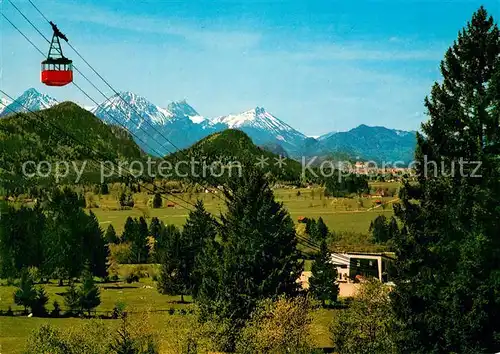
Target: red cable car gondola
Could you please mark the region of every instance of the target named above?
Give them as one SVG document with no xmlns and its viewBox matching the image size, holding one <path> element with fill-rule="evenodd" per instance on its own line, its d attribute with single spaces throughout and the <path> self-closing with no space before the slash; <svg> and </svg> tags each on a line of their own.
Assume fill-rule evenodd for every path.
<svg viewBox="0 0 500 354">
<path fill-rule="evenodd" d="M 64 86 L 72 82 L 73 80 L 72 61 L 63 55 L 62 48 L 59 39 L 60 38 L 68 42 L 67 37 L 63 34 L 62 34 L 54 23 L 50 22 L 54 33 L 52 39 L 47 59 L 41 63 L 41 82 L 49 86 Z"/>
</svg>

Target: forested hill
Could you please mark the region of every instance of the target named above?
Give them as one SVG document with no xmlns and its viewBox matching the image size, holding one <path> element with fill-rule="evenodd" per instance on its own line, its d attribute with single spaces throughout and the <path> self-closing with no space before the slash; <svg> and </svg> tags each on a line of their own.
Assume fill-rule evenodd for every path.
<svg viewBox="0 0 500 354">
<path fill-rule="evenodd" d="M 115 161 L 119 159 L 132 160 L 146 156 L 128 133 L 121 128 L 107 125 L 88 111 L 71 102 L 64 102 L 51 108 L 33 113 L 20 113 L 10 114 L 0 119 L 0 166 L 4 172 L 7 171 L 18 178 L 22 175 L 22 164 L 29 161 L 39 162 L 44 161 L 52 162 L 57 161 L 77 162 L 89 161 L 93 158 L 100 160 L 104 159 Z"/>
<path fill-rule="evenodd" d="M 254 144 L 249 136 L 240 130 L 228 129 L 221 132 L 215 133 L 206 137 L 188 148 L 167 156 L 166 158 L 171 161 L 177 161 L 186 160 L 186 157 L 193 158 L 200 162 L 205 160 L 207 165 L 216 161 L 220 161 L 225 164 L 233 162 L 256 164 L 261 167 L 267 172 L 279 180 L 294 182 L 300 179 L 302 168 L 299 162 L 284 157 L 280 160 L 280 156 L 269 151 Z M 279 161 L 282 161 L 281 167 Z"/>
<path fill-rule="evenodd" d="M 128 133 L 117 127 L 108 126 L 92 114 L 72 102 L 64 102 L 46 110 L 30 113 L 20 113 L 12 114 L 0 119 L 0 138 L 3 148 L 1 152 L 1 163 L 14 163 L 22 161 L 35 160 L 35 161 L 60 159 L 73 160 L 84 160 L 89 158 L 92 150 L 95 157 L 96 152 L 116 159 L 120 157 L 129 159 L 141 157 L 144 153 L 131 138 Z"/>
</svg>

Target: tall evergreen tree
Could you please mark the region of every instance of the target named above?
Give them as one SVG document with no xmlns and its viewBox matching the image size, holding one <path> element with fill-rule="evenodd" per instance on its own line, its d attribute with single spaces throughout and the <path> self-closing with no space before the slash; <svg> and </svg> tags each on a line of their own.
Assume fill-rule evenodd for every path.
<svg viewBox="0 0 500 354">
<path fill-rule="evenodd" d="M 121 238 L 122 243 L 123 242 L 131 242 L 137 238 L 139 236 L 135 235 L 138 233 L 138 226 L 136 220 L 129 216 L 126 220 Z"/>
<path fill-rule="evenodd" d="M 85 270 L 83 274 L 82 279 L 82 284 L 79 290 L 79 299 L 81 311 L 86 310 L 89 316 L 92 309 L 96 308 L 101 303 L 100 296 L 100 292 L 94 281 L 92 274 L 89 270 Z"/>
<path fill-rule="evenodd" d="M 441 63 L 442 83 L 434 84 L 431 94 L 424 102 L 430 119 L 422 125 L 423 135 L 418 135 L 416 152 L 418 185 L 407 184 L 401 193 L 401 204 L 394 208 L 404 227 L 394 242 L 397 258 L 394 277 L 397 286 L 391 294 L 393 307 L 398 318 L 406 325 L 401 332 L 400 352 L 417 353 L 472 353 L 500 351 L 500 245 L 500 167 L 498 157 L 500 153 L 500 32 L 493 20 L 482 6 L 461 32 Z M 476 171 L 477 164 L 470 161 L 480 162 L 480 168 Z"/>
<path fill-rule="evenodd" d="M 81 208 L 81 202 L 77 194 L 68 188 L 61 190 L 57 189 L 53 190 L 45 204 L 45 208 L 47 216 L 47 227 L 43 230 L 42 239 L 44 251 L 44 263 L 41 268 L 46 275 L 52 275 L 61 278 L 59 279 L 77 277 L 80 275 L 83 268 L 86 253 L 82 252 L 83 248 L 83 243 L 87 233 L 87 227 L 88 217 Z"/>
<path fill-rule="evenodd" d="M 275 201 L 273 193 L 261 170 L 246 166 L 241 177 L 229 181 L 225 194 L 227 202 L 227 213 L 222 217 L 221 234 L 221 247 L 219 251 L 209 243 L 209 250 L 204 252 L 203 262 L 215 267 L 212 272 L 203 277 L 196 299 L 206 316 L 215 316 L 231 321 L 236 328 L 240 328 L 249 317 L 259 300 L 276 297 L 283 294 L 294 295 L 299 290 L 297 281 L 303 268 L 296 245 L 296 236 L 293 222 L 283 205 Z"/>
<path fill-rule="evenodd" d="M 321 217 L 320 217 L 312 230 L 312 237 L 314 241 L 320 243 L 326 240 L 329 234 L 329 232 L 328 228 Z"/>
<path fill-rule="evenodd" d="M 207 212 L 202 201 L 198 200 L 195 205 L 195 209 L 190 212 L 183 229 L 182 236 L 182 242 L 184 251 L 182 255 L 182 261 L 185 274 L 184 279 L 186 283 L 186 287 L 190 293 L 196 293 L 201 283 L 201 279 L 199 273 L 196 269 L 199 263 L 198 259 L 201 255 L 201 253 L 207 242 L 214 242 L 217 235 L 217 225 L 216 221 L 211 214 Z"/>
<path fill-rule="evenodd" d="M 389 241 L 394 239 L 399 231 L 398 225 L 396 219 L 391 216 L 390 220 L 384 215 L 380 215 L 370 223 L 369 231 L 372 235 L 373 239 L 376 243 L 385 243 Z"/>
<path fill-rule="evenodd" d="M 135 238 L 131 240 L 132 244 L 131 245 L 131 249 L 134 263 L 143 263 L 147 261 L 149 249 L 148 248 L 147 240 L 149 233 L 149 229 L 146 221 L 144 217 L 140 217 L 136 227 L 137 231 L 134 234 Z"/>
<path fill-rule="evenodd" d="M 40 267 L 43 257 L 43 250 L 40 236 L 45 226 L 45 218 L 39 205 L 37 204 L 32 208 L 23 206 L 18 209 L 11 207 L 6 207 L 1 217 L 0 230 L 0 275 L 4 277 L 14 277 L 18 275 L 20 270 L 31 266 Z"/>
<path fill-rule="evenodd" d="M 181 295 L 181 302 L 184 302 L 184 297 L 188 292 L 188 288 L 185 279 L 185 267 L 183 263 L 183 253 L 186 251 L 181 239 L 181 233 L 174 225 L 170 225 L 165 228 L 164 234 L 161 236 L 159 247 L 156 251 L 156 255 L 161 264 L 160 275 L 157 284 L 158 291 L 163 294 L 172 295 Z"/>
<path fill-rule="evenodd" d="M 85 252 L 85 260 L 89 265 L 89 269 L 93 275 L 100 277 L 105 277 L 107 274 L 107 267 L 106 263 L 109 255 L 109 251 L 97 218 L 94 213 L 90 211 L 86 225 L 86 232 L 83 241 L 83 247 L 82 252 Z"/>
<path fill-rule="evenodd" d="M 109 193 L 109 188 L 107 183 L 102 183 L 100 186 L 100 194 L 103 195 L 108 195 Z"/>
<path fill-rule="evenodd" d="M 105 239 L 107 243 L 119 243 L 120 240 L 119 239 L 113 226 L 113 225 L 110 224 L 106 230 Z"/>
<path fill-rule="evenodd" d="M 164 226 L 160 220 L 156 217 L 151 218 L 151 222 L 149 228 L 149 235 L 155 239 L 156 240 L 158 240 L 162 231 L 162 229 Z"/>
<path fill-rule="evenodd" d="M 14 292 L 14 301 L 16 304 L 24 307 L 24 310 L 26 313 L 28 308 L 31 308 L 36 299 L 37 295 L 37 291 L 34 285 L 34 283 L 29 274 L 27 270 L 23 270 L 21 273 L 20 281 L 18 289 Z"/>
<path fill-rule="evenodd" d="M 320 246 L 320 250 L 316 256 L 311 270 L 313 275 L 309 279 L 309 290 L 314 297 L 322 302 L 324 307 L 327 300 L 331 303 L 336 302 L 339 291 L 339 287 L 337 283 L 337 277 L 338 275 L 336 267 L 331 262 L 331 257 L 325 240 L 323 240 Z"/>
<path fill-rule="evenodd" d="M 163 201 L 160 193 L 155 193 L 154 196 L 152 206 L 153 204 L 153 208 L 161 208 L 162 206 Z"/>
<path fill-rule="evenodd" d="M 316 231 L 316 220 L 312 218 L 307 218 L 305 231 L 308 236 L 309 234 L 310 238 Z"/>
</svg>

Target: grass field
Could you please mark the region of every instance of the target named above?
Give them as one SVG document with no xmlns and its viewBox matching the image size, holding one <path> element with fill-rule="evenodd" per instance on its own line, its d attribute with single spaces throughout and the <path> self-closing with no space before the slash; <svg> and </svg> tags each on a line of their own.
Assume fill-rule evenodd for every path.
<svg viewBox="0 0 500 354">
<path fill-rule="evenodd" d="M 177 311 L 189 305 L 190 297 L 185 297 L 186 303 L 179 303 L 179 296 L 168 296 L 159 294 L 153 281 L 149 278 L 144 278 L 138 283 L 128 284 L 121 282 L 106 284 L 99 284 L 101 292 L 101 303 L 96 310 L 98 314 L 111 311 L 117 302 L 125 302 L 127 311 L 137 312 L 144 311 L 152 311 L 150 318 L 152 326 L 161 333 L 171 330 L 172 321 L 182 321 L 185 317 L 177 313 L 173 315 L 169 314 L 168 310 L 173 308 Z M 75 318 L 30 318 L 20 315 L 15 317 L 5 316 L 0 316 L 0 353 L 10 353 L 15 354 L 22 353 L 26 341 L 31 333 L 41 325 L 47 323 L 62 329 L 80 325 L 84 321 L 90 320 Z M 312 335 L 317 345 L 321 347 L 330 345 L 328 326 L 335 312 L 334 310 L 318 310 L 313 313 Z M 4 311 L 10 306 L 13 310 L 18 311 L 22 310 L 22 306 L 16 306 L 13 302 L 13 293 L 17 287 L 7 284 L 4 280 L 0 286 L 0 309 Z M 64 303 L 62 295 L 66 290 L 66 286 L 59 287 L 55 281 L 44 286 L 50 298 L 47 308 L 50 312 L 54 300 L 58 301 L 64 311 Z M 103 320 L 106 325 L 116 326 L 119 321 L 109 319 Z M 160 336 L 162 345 L 166 346 L 169 335 Z M 123 273 L 131 266 L 123 266 Z"/>
<path fill-rule="evenodd" d="M 322 190 L 318 189 L 275 189 L 276 198 L 283 202 L 295 221 L 300 216 L 316 218 L 322 217 L 331 231 L 352 233 L 357 235 L 339 241 L 339 245 L 362 248 L 370 246 L 368 231 L 371 221 L 381 214 L 388 216 L 393 215 L 391 202 L 397 199 L 393 197 L 375 198 L 320 198 Z M 181 227 L 184 223 L 189 211 L 184 208 L 193 208 L 189 203 L 194 203 L 198 198 L 203 200 L 208 211 L 218 215 L 225 209 L 221 200 L 222 196 L 204 193 L 196 194 L 178 194 L 186 203 L 168 196 L 169 199 L 179 204 L 174 207 L 164 207 L 157 209 L 147 207 L 150 196 L 144 193 L 136 193 L 134 197 L 135 207 L 128 210 L 119 210 L 116 195 L 112 194 L 103 197 L 91 196 L 93 202 L 100 207 L 91 209 L 96 215 L 104 231 L 111 223 L 119 234 L 123 231 L 126 218 L 143 216 L 147 218 L 157 217 L 165 223 Z M 153 326 L 160 331 L 166 330 L 174 317 L 181 321 L 183 315 L 170 315 L 168 309 L 182 309 L 188 305 L 179 303 L 180 297 L 160 295 L 151 278 L 144 278 L 138 283 L 127 284 L 122 282 L 101 284 L 101 305 L 96 309 L 99 313 L 111 311 L 117 302 L 125 303 L 128 311 L 140 311 L 153 310 L 151 318 Z M 22 353 L 26 340 L 31 332 L 45 322 L 65 329 L 80 324 L 86 320 L 74 318 L 29 318 L 21 316 L 12 317 L 0 316 L 0 353 Z M 314 313 L 312 333 L 319 347 L 331 345 L 328 333 L 328 325 L 335 314 L 335 310 L 319 310 Z M 23 309 L 13 304 L 13 293 L 16 288 L 3 281 L 0 287 L 0 310 L 6 311 L 10 305 L 14 311 Z M 55 282 L 45 286 L 50 299 L 47 308 L 52 311 L 52 302 L 56 299 L 64 311 L 64 302 L 62 294 L 66 291 L 66 287 L 59 287 Z M 378 182 L 370 186 L 374 188 L 397 188 L 398 184 Z M 119 275 L 124 275 L 132 266 L 122 264 Z M 387 203 L 385 209 L 375 204 L 377 198 Z M 112 327 L 118 322 L 111 320 L 103 320 Z M 306 261 L 305 270 L 311 270 L 311 261 Z M 149 275 L 155 272 L 154 266 L 150 265 Z M 165 341 L 168 335 L 164 335 L 161 340 Z"/>
<path fill-rule="evenodd" d="M 295 222 L 299 216 L 317 218 L 322 217 L 330 230 L 338 232 L 351 232 L 367 234 L 370 223 L 380 214 L 393 215 L 391 202 L 397 197 L 369 198 L 320 198 L 323 189 L 281 189 L 275 190 L 276 199 L 283 202 Z M 194 194 L 176 194 L 175 197 L 169 195 L 165 196 L 168 200 L 176 203 L 175 207 L 166 207 L 166 199 L 163 207 L 158 209 L 148 208 L 148 200 L 152 197 L 144 193 L 135 193 L 134 198 L 135 204 L 134 208 L 127 210 L 120 210 L 116 196 L 111 194 L 100 198 L 94 196 L 94 202 L 100 207 L 91 209 L 96 215 L 103 229 L 112 224 L 118 233 L 122 232 L 127 217 L 138 217 L 143 216 L 147 218 L 157 217 L 163 222 L 181 227 L 184 223 L 192 206 L 197 199 L 203 200 L 208 211 L 217 216 L 224 210 L 221 194 L 204 193 Z M 386 204 L 385 209 L 375 204 L 375 200 L 380 200 Z M 392 183 L 384 183 L 395 188 Z M 377 185 L 385 185 L 381 181 Z M 296 196 L 299 191 L 301 196 Z"/>
</svg>

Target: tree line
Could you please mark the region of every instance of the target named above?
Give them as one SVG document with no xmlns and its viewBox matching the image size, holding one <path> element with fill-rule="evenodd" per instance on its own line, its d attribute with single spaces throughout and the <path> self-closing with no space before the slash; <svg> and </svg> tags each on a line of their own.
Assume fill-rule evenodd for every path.
<svg viewBox="0 0 500 354">
<path fill-rule="evenodd" d="M 96 216 L 91 211 L 88 215 L 84 210 L 84 202 L 80 196 L 69 188 L 60 189 L 56 188 L 43 198 L 36 200 L 33 207 L 23 205 L 19 207 L 9 205 L 2 209 L 0 228 L 0 273 L 2 278 L 14 278 L 19 276 L 23 270 L 32 267 L 38 268 L 43 279 L 53 279 L 68 280 L 80 276 L 86 264 L 92 274 L 99 277 L 105 277 L 107 273 L 106 263 L 109 252 Z"/>
</svg>

